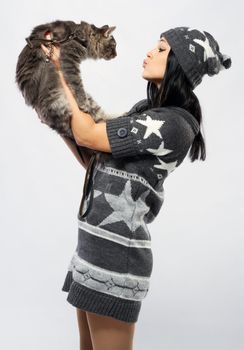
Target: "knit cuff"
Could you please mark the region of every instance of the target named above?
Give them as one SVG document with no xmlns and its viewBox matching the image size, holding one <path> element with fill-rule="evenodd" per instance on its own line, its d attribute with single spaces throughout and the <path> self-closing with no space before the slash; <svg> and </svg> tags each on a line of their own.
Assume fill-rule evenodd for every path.
<svg viewBox="0 0 244 350">
<path fill-rule="evenodd" d="M 111 152 L 114 158 L 134 156 L 138 153 L 135 145 L 133 139 L 133 137 L 130 132 L 130 125 L 132 118 L 126 116 L 122 116 L 112 119 L 106 120 L 106 129 L 111 149 Z"/>
</svg>

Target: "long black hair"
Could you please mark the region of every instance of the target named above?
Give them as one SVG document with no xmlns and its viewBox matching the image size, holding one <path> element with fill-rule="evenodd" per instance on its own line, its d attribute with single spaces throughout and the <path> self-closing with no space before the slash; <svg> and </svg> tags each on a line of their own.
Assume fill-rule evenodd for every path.
<svg viewBox="0 0 244 350">
<path fill-rule="evenodd" d="M 171 106 L 175 106 L 183 108 L 190 112 L 197 120 L 201 129 L 202 123 L 202 113 L 199 101 L 192 88 L 173 51 L 171 49 L 168 55 L 166 68 L 164 77 L 162 80 L 159 89 L 154 82 L 148 80 L 147 89 L 147 93 L 148 107 L 150 108 Z M 200 130 L 198 134 L 195 137 L 190 149 L 189 155 L 192 163 L 193 162 L 198 159 L 200 153 L 200 160 L 204 161 L 206 158 L 206 151 L 204 139 Z"/>
</svg>

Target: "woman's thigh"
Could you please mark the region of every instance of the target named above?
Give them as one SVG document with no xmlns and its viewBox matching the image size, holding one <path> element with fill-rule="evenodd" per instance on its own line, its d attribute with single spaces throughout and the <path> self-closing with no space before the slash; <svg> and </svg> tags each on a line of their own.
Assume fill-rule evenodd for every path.
<svg viewBox="0 0 244 350">
<path fill-rule="evenodd" d="M 87 316 L 86 312 L 78 308 L 76 308 L 78 324 L 80 337 L 80 350 L 93 350 L 92 341 L 90 332 L 87 319 Z"/>
<path fill-rule="evenodd" d="M 122 321 L 116 319 L 108 316 L 104 316 L 93 313 L 87 312 L 87 317 L 93 345 L 93 350 L 133 350 L 133 339 L 135 328 L 135 323 L 129 323 Z"/>
</svg>

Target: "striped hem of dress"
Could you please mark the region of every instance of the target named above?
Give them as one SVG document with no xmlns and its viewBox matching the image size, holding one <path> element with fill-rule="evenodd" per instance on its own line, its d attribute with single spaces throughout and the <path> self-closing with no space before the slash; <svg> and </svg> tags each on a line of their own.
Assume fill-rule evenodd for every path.
<svg viewBox="0 0 244 350">
<path fill-rule="evenodd" d="M 68 271 L 62 288 L 62 291 L 68 292 L 67 301 L 74 306 L 84 310 L 85 311 L 92 312 L 100 315 L 113 317 L 113 318 L 129 323 L 133 322 L 137 322 L 142 302 L 140 301 L 127 300 L 100 292 L 89 288 L 73 280 L 72 275 L 72 271 Z"/>
</svg>

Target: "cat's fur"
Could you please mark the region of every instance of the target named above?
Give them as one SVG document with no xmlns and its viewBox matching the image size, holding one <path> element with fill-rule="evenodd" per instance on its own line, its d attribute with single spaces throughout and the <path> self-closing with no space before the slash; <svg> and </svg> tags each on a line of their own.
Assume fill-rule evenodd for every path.
<svg viewBox="0 0 244 350">
<path fill-rule="evenodd" d="M 36 26 L 32 31 L 29 38 L 33 46 L 33 49 L 26 45 L 21 52 L 18 58 L 16 70 L 16 81 L 27 105 L 32 106 L 36 111 L 40 119 L 61 135 L 75 140 L 70 125 L 71 109 L 55 68 L 51 61 L 47 63 L 45 60 L 46 56 L 40 46 L 40 41 L 33 39 L 37 38 L 45 39 L 47 31 L 51 33 L 51 38 L 55 40 L 61 40 L 70 35 L 74 30 L 78 33 L 78 37 L 82 42 L 73 39 L 60 44 L 60 63 L 65 79 L 73 92 L 80 109 L 90 114 L 96 122 L 117 117 L 114 115 L 105 113 L 89 94 L 85 92 L 80 74 L 79 64 L 84 60 L 88 58 L 97 59 L 102 58 L 108 60 L 116 57 L 116 42 L 111 33 L 115 28 L 105 25 L 99 28 L 92 24 L 89 24 L 83 21 L 78 25 L 72 21 L 63 21 L 57 20 L 57 21 Z"/>
</svg>

